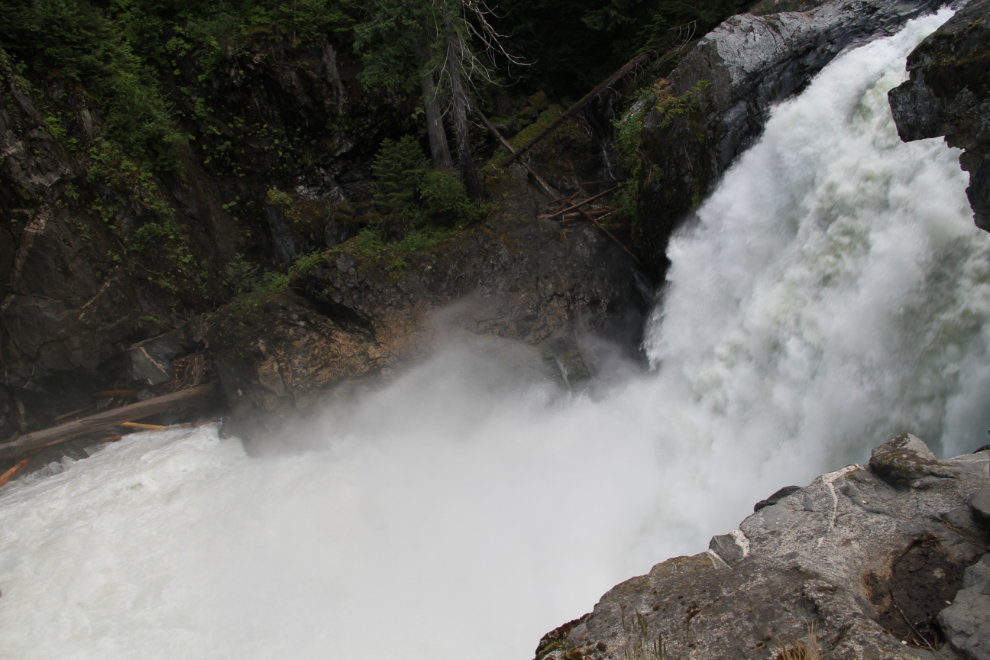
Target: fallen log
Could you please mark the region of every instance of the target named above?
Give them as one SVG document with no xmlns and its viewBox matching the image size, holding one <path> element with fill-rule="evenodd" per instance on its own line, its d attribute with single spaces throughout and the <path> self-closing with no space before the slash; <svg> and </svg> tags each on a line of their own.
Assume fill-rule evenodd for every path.
<svg viewBox="0 0 990 660">
<path fill-rule="evenodd" d="M 479 108 L 469 99 L 473 110 L 482 121 L 491 133 L 508 149 L 511 155 L 515 153 L 510 143 L 489 120 Z M 546 194 L 552 198 L 558 197 L 560 193 L 547 183 L 524 159 L 521 163 L 540 185 Z"/>
<path fill-rule="evenodd" d="M 593 201 L 618 190 L 618 186 L 612 188 L 585 199 L 567 208 L 542 217 L 549 219 L 551 219 L 559 215 L 563 215 L 575 210 Z"/>
<path fill-rule="evenodd" d="M 547 135 L 557 128 L 560 124 L 572 115 L 583 108 L 606 89 L 644 62 L 651 56 L 652 52 L 648 51 L 639 54 L 574 104 L 563 113 L 546 128 L 532 138 L 518 150 L 500 164 L 503 168 L 528 151 Z"/>
<path fill-rule="evenodd" d="M 165 430 L 169 428 L 168 426 L 160 425 L 155 425 L 131 422 L 123 422 L 118 425 L 126 427 L 147 430 Z"/>
<path fill-rule="evenodd" d="M 0 476 L 0 487 L 5 485 L 26 469 L 32 457 L 29 457 L 22 460 L 1 475 Z"/>
<path fill-rule="evenodd" d="M 52 427 L 25 434 L 0 444 L 0 458 L 17 456 L 38 448 L 60 443 L 70 439 L 125 422 L 129 422 L 172 409 L 203 406 L 209 403 L 219 391 L 215 382 L 117 408 Z"/>
<path fill-rule="evenodd" d="M 66 418 L 73 416 L 83 411 L 85 409 L 78 409 L 67 413 L 64 413 L 54 418 L 54 421 L 59 421 Z"/>
</svg>

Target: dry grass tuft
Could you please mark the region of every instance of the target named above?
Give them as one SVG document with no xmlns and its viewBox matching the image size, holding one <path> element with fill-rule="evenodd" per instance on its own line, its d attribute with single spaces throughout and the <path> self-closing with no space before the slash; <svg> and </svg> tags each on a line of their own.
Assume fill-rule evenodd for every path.
<svg viewBox="0 0 990 660">
<path fill-rule="evenodd" d="M 778 639 L 777 642 L 781 652 L 776 656 L 776 660 L 821 660 L 822 655 L 818 645 L 818 638 L 815 632 L 814 625 L 809 625 L 807 637 L 805 640 L 796 640 L 793 644 L 788 646 Z"/>
</svg>

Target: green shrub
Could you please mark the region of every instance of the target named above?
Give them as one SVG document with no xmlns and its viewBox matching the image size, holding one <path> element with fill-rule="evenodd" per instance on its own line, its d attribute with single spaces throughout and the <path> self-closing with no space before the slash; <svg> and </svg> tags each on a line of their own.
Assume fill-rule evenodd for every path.
<svg viewBox="0 0 990 660">
<path fill-rule="evenodd" d="M 361 230 L 353 240 L 353 252 L 360 255 L 369 256 L 379 253 L 384 248 L 384 243 L 374 230 L 370 228 L 366 228 Z"/>
<path fill-rule="evenodd" d="M 242 254 L 238 253 L 232 261 L 227 266 L 227 273 L 235 293 L 239 295 L 248 293 L 260 282 L 260 271 L 257 265 L 246 260 Z"/>
<path fill-rule="evenodd" d="M 266 201 L 273 206 L 284 209 L 292 205 L 293 200 L 292 196 L 287 193 L 274 189 L 269 189 L 266 194 Z"/>
<path fill-rule="evenodd" d="M 420 198 L 429 224 L 445 227 L 463 227 L 478 219 L 484 215 L 484 211 L 475 206 L 468 198 L 464 185 L 452 173 L 441 170 L 431 170 L 423 177 L 420 187 Z"/>
<path fill-rule="evenodd" d="M 394 252 L 399 254 L 430 249 L 450 235 L 449 231 L 445 229 L 431 228 L 412 231 L 405 238 L 397 242 L 391 246 Z"/>
</svg>

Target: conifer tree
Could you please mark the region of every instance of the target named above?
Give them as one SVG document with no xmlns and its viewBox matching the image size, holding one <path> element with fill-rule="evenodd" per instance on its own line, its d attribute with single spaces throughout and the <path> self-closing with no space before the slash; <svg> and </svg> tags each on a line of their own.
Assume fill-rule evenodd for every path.
<svg viewBox="0 0 990 660">
<path fill-rule="evenodd" d="M 482 0 L 369 0 L 369 19 L 355 29 L 355 47 L 363 56 L 365 68 L 360 77 L 366 85 L 380 87 L 394 94 L 408 94 L 419 85 L 430 140 L 431 154 L 434 167 L 452 170 L 452 161 L 442 122 L 442 116 L 450 115 L 456 137 L 459 169 L 469 196 L 476 201 L 481 192 L 473 166 L 467 119 L 469 87 L 479 80 L 492 81 L 491 71 L 474 52 L 469 43 L 474 38 L 487 52 L 498 52 L 516 61 L 503 50 L 498 34 L 487 21 L 492 12 Z"/>
</svg>

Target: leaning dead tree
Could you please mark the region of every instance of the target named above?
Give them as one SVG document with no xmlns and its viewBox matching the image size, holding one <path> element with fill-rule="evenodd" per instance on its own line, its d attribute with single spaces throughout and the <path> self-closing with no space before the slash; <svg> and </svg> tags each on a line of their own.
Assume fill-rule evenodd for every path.
<svg viewBox="0 0 990 660">
<path fill-rule="evenodd" d="M 652 55 L 652 51 L 644 51 L 632 59 L 565 111 L 546 128 L 541 131 L 506 159 L 499 164 L 503 167 L 507 166 L 528 151 L 545 137 L 551 133 L 562 123 L 585 107 L 592 101 L 626 75 L 645 63 Z"/>
</svg>

